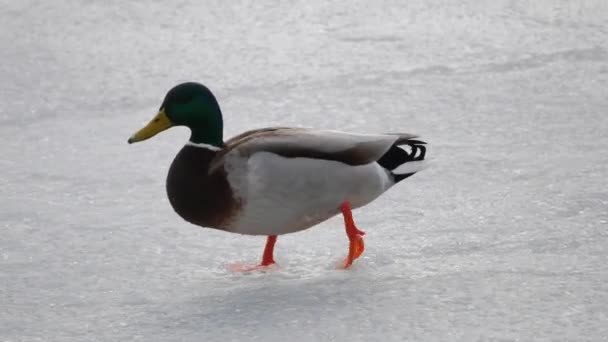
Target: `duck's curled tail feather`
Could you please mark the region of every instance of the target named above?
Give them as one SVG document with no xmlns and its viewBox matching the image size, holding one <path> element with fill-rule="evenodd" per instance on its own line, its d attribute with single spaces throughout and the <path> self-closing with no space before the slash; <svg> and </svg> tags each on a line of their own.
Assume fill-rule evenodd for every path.
<svg viewBox="0 0 608 342">
<path fill-rule="evenodd" d="M 426 149 L 425 142 L 418 140 L 405 138 L 407 139 L 400 139 L 392 145 L 390 149 L 377 161 L 381 166 L 390 171 L 396 183 L 404 179 L 409 177 L 425 168 L 426 164 L 425 158 L 426 154 Z"/>
</svg>

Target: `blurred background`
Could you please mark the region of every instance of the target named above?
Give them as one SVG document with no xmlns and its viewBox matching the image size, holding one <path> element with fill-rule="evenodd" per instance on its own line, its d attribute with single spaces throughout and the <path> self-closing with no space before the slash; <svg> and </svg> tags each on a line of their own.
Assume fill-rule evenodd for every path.
<svg viewBox="0 0 608 342">
<path fill-rule="evenodd" d="M 265 1 L 0 1 L 0 341 L 346 341 L 604 340 L 608 334 L 608 134 L 608 2 L 601 0 L 565 1 L 289 1 L 278 4 Z M 224 113 L 226 138 L 249 129 L 275 125 L 312 127 L 370 133 L 400 131 L 419 134 L 428 144 L 433 167 L 401 183 L 367 207 L 354 212 L 359 227 L 366 232 L 366 252 L 349 272 L 334 269 L 348 248 L 339 216 L 305 232 L 279 237 L 276 252 L 279 268 L 268 273 L 234 274 L 225 267 L 232 262 L 258 262 L 265 238 L 235 235 L 190 225 L 173 213 L 163 189 L 168 166 L 189 135 L 185 129 L 173 129 L 139 145 L 127 146 L 126 139 L 155 114 L 167 90 L 181 81 L 201 81 L 214 92 Z"/>
</svg>

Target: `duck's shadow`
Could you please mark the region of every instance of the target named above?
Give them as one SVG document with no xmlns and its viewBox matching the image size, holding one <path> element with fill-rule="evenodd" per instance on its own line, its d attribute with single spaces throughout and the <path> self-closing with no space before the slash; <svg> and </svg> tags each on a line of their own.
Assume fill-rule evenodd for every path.
<svg viewBox="0 0 608 342">
<path fill-rule="evenodd" d="M 303 325 L 312 324 L 327 316 L 334 320 L 338 317 L 351 316 L 361 317 L 369 308 L 369 304 L 362 308 L 358 304 L 368 302 L 376 290 L 373 277 L 363 273 L 344 271 L 333 271 L 333 274 L 326 274 L 313 279 L 286 279 L 280 275 L 272 274 L 251 278 L 243 277 L 231 286 L 222 281 L 218 281 L 217 286 L 224 287 L 207 294 L 199 290 L 190 296 L 185 296 L 167 307 L 162 318 L 166 326 L 168 315 L 175 328 L 202 332 L 232 327 L 241 330 L 256 326 Z"/>
</svg>

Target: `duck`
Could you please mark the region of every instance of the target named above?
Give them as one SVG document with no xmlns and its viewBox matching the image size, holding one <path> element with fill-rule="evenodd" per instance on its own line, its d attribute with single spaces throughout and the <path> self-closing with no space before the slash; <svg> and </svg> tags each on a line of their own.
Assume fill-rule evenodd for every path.
<svg viewBox="0 0 608 342">
<path fill-rule="evenodd" d="M 265 236 L 266 240 L 261 262 L 248 270 L 269 267 L 275 264 L 274 253 L 277 236 L 301 231 L 310 228 L 339 214 L 343 216 L 346 236 L 348 240 L 348 254 L 339 267 L 349 269 L 355 260 L 361 256 L 365 248 L 363 237 L 365 232 L 357 228 L 351 210 L 367 205 L 396 184 L 426 168 L 426 143 L 411 133 L 366 134 L 296 127 L 270 127 L 250 130 L 224 141 L 223 132 L 223 115 L 215 96 L 204 84 L 186 81 L 169 90 L 152 120 L 128 139 L 129 144 L 144 141 L 172 127 L 184 126 L 190 129 L 190 138 L 176 155 L 169 168 L 166 180 L 166 192 L 172 209 L 186 221 L 195 225 L 239 234 Z"/>
</svg>

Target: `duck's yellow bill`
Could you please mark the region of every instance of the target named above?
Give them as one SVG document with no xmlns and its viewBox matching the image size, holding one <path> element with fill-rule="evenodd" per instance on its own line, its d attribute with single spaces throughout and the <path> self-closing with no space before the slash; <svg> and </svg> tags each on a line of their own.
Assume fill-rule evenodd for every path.
<svg viewBox="0 0 608 342">
<path fill-rule="evenodd" d="M 131 136 L 128 140 L 129 144 L 145 140 L 152 137 L 157 134 L 173 126 L 173 125 L 165 113 L 164 109 L 161 109 L 155 117 L 144 127 Z"/>
</svg>

